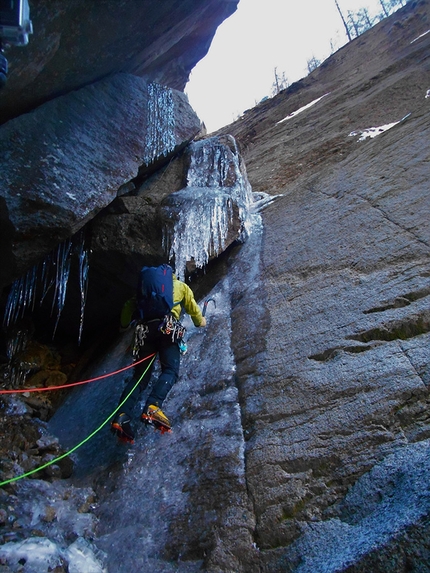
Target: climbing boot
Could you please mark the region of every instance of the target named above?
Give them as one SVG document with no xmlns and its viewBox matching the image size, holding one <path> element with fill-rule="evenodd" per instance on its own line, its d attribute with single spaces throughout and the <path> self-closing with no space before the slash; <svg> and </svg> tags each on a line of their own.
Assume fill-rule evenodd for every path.
<svg viewBox="0 0 430 573">
<path fill-rule="evenodd" d="M 119 413 L 114 420 L 111 425 L 111 431 L 117 436 L 120 441 L 127 443 L 134 444 L 134 433 L 131 426 L 130 421 L 131 423 L 130 417 L 124 413 Z"/>
<path fill-rule="evenodd" d="M 171 432 L 171 425 L 169 420 L 162 410 L 158 407 L 154 405 L 149 405 L 146 410 L 142 414 L 141 418 L 144 423 L 148 425 L 153 425 L 155 429 L 160 430 L 163 435 L 166 432 Z"/>
</svg>

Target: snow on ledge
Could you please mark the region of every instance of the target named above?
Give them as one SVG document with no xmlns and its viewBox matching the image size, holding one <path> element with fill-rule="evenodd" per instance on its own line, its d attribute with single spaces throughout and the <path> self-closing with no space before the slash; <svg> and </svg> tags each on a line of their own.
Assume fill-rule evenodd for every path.
<svg viewBox="0 0 430 573">
<path fill-rule="evenodd" d="M 413 40 L 412 39 L 411 44 L 417 41 L 421 38 L 428 34 L 429 32 L 430 34 L 430 29 L 428 30 Z"/>
<path fill-rule="evenodd" d="M 320 97 L 292 113 L 287 116 L 283 119 L 277 122 L 277 124 L 283 123 L 285 121 L 295 116 L 309 108 L 319 102 L 320 100 L 329 95 L 330 92 L 327 93 Z"/>
<path fill-rule="evenodd" d="M 254 213 L 258 213 L 262 211 L 266 207 L 272 203 L 278 198 L 283 196 L 283 194 L 271 195 L 267 193 L 263 192 L 253 192 L 253 199 L 254 201 L 251 207 L 251 211 Z"/>
<path fill-rule="evenodd" d="M 368 128 L 362 131 L 352 131 L 349 135 L 350 137 L 354 137 L 358 135 L 360 136 L 358 141 L 363 141 L 369 138 L 373 138 L 388 130 L 407 119 L 411 114 L 409 113 L 399 121 L 388 124 L 381 126 Z"/>
</svg>

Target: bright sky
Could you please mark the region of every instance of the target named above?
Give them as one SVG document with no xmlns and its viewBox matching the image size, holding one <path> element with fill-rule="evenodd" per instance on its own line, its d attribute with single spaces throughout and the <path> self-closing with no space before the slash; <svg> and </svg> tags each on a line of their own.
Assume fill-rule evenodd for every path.
<svg viewBox="0 0 430 573">
<path fill-rule="evenodd" d="M 348 40 L 334 0 L 240 0 L 237 11 L 219 27 L 207 55 L 193 70 L 185 90 L 192 106 L 207 128 L 211 132 L 232 122 L 247 109 L 255 106 L 263 97 L 271 95 L 275 66 L 280 76 L 284 72 L 290 84 L 307 75 L 307 62 L 313 56 L 322 61 L 331 54 L 331 42 L 337 51 Z M 378 0 L 337 0 L 345 18 L 348 10 L 356 11 L 360 8 L 367 7 L 371 15 L 382 11 Z"/>
</svg>

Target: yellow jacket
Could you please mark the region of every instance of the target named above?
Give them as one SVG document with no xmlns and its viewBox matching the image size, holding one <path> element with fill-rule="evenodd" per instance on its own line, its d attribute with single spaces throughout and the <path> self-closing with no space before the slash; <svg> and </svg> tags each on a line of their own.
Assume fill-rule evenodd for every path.
<svg viewBox="0 0 430 573">
<path fill-rule="evenodd" d="M 173 297 L 174 305 L 171 313 L 175 318 L 179 320 L 182 309 L 182 307 L 192 320 L 194 325 L 198 327 L 201 325 L 203 317 L 202 312 L 195 300 L 194 295 L 190 287 L 181 281 L 178 280 L 174 274 L 173 276 Z M 132 320 L 133 314 L 137 307 L 137 302 L 135 296 L 124 304 L 121 314 L 121 328 L 127 328 Z"/>
</svg>

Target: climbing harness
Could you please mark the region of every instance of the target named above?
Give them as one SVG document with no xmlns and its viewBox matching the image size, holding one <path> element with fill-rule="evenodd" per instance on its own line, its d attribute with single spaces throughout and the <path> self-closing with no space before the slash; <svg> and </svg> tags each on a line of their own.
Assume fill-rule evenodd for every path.
<svg viewBox="0 0 430 573">
<path fill-rule="evenodd" d="M 51 465 L 55 464 L 59 461 L 70 455 L 96 435 L 106 424 L 110 422 L 112 418 L 122 407 L 141 382 L 144 377 L 151 366 L 155 359 L 155 353 L 142 359 L 142 361 L 151 358 L 150 362 L 131 390 L 120 403 L 117 407 L 92 433 L 79 443 L 68 451 L 61 455 L 51 460 L 46 463 L 27 472 L 4 481 L 0 482 L 0 487 L 16 481 L 42 470 Z"/>
<path fill-rule="evenodd" d="M 183 338 L 186 332 L 186 328 L 174 317 L 171 315 L 166 315 L 161 321 L 158 327 L 158 331 L 168 336 L 171 336 L 172 342 L 176 342 L 179 343 Z M 145 340 L 150 332 L 149 323 L 159 321 L 159 319 L 154 319 L 151 321 L 138 323 L 135 328 L 134 337 L 132 347 L 132 354 L 134 358 L 138 357 L 140 350 L 145 345 Z"/>
</svg>

